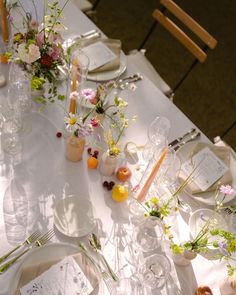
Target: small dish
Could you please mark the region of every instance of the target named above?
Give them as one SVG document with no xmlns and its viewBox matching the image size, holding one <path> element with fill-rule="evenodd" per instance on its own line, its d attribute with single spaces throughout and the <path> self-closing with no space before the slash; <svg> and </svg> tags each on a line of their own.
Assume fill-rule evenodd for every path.
<svg viewBox="0 0 236 295">
<path fill-rule="evenodd" d="M 86 196 L 77 196 L 73 196 L 67 197 L 61 200 L 56 206 L 54 210 L 54 223 L 57 229 L 63 234 L 70 237 L 81 237 L 91 233 L 95 225 L 95 222 L 93 216 L 93 208 L 91 203 Z"/>
</svg>

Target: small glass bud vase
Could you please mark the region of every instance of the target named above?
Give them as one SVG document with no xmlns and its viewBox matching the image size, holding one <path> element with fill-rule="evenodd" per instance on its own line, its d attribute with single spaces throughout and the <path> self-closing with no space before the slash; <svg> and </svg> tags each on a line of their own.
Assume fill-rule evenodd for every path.
<svg viewBox="0 0 236 295">
<path fill-rule="evenodd" d="M 109 151 L 106 152 L 102 154 L 100 165 L 99 167 L 100 173 L 104 176 L 110 176 L 115 172 L 117 165 L 118 158 L 117 160 L 117 155 L 111 155 L 110 156 Z"/>
<path fill-rule="evenodd" d="M 192 251 L 185 250 L 184 253 L 178 254 L 173 254 L 172 257 L 173 260 L 176 265 L 181 266 L 185 266 L 189 265 L 194 258 L 196 258 L 197 255 L 198 254 Z"/>
<path fill-rule="evenodd" d="M 76 162 L 81 160 L 82 158 L 83 153 L 85 145 L 85 138 L 83 137 L 78 137 L 73 134 L 70 134 L 66 140 L 66 158 L 70 161 Z"/>
<path fill-rule="evenodd" d="M 236 295 L 236 275 L 235 273 L 232 277 L 228 277 L 221 282 L 219 288 L 220 286 L 220 289 L 221 295 Z"/>
</svg>

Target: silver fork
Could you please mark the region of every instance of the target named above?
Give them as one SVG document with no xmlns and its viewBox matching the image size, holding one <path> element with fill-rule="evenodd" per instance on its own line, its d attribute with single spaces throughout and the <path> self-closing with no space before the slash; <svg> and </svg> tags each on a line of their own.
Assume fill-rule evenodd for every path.
<svg viewBox="0 0 236 295">
<path fill-rule="evenodd" d="M 101 274 L 102 274 L 102 278 L 109 292 L 110 293 L 111 293 L 114 287 L 114 281 L 108 273 L 103 271 Z"/>
<path fill-rule="evenodd" d="M 24 242 L 20 244 L 10 251 L 1 257 L 0 258 L 0 263 L 1 263 L 7 259 L 10 255 L 20 248 L 24 246 L 25 246 L 29 245 L 33 243 L 39 238 L 41 234 L 40 231 L 36 231 L 30 235 Z"/>
<path fill-rule="evenodd" d="M 52 228 L 51 230 L 50 230 L 35 241 L 35 243 L 33 244 L 21 253 L 14 258 L 4 264 L 0 266 L 0 274 L 1 274 L 8 270 L 10 266 L 12 266 L 16 261 L 30 250 L 33 248 L 40 247 L 46 244 L 55 234 Z"/>
</svg>

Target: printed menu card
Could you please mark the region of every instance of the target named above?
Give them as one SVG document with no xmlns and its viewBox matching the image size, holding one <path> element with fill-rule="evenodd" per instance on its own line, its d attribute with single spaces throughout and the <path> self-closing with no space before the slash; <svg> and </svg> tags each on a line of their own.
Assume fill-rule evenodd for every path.
<svg viewBox="0 0 236 295">
<path fill-rule="evenodd" d="M 36 278 L 20 289 L 21 295 L 89 295 L 93 290 L 93 288 L 81 269 L 72 256 L 66 257 L 58 263 L 54 265 L 49 269 Z"/>
<path fill-rule="evenodd" d="M 229 168 L 227 166 L 224 162 L 220 159 L 207 147 L 197 153 L 190 159 L 184 163 L 183 163 L 181 168 L 186 175 L 190 175 L 193 171 L 192 176 L 193 180 L 202 191 L 206 191 L 227 172 Z M 195 170 L 193 173 L 194 168 Z"/>
</svg>

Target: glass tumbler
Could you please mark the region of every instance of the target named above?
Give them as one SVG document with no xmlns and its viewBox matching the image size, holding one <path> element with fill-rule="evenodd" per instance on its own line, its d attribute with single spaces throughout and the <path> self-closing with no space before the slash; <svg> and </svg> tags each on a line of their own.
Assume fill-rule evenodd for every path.
<svg viewBox="0 0 236 295">
<path fill-rule="evenodd" d="M 164 230 L 163 224 L 162 223 L 160 219 L 154 216 L 150 216 L 145 219 L 139 224 L 135 227 L 134 231 L 135 233 L 136 243 L 139 249 L 144 252 L 148 252 L 157 249 L 161 246 L 161 242 L 163 238 Z"/>
</svg>

